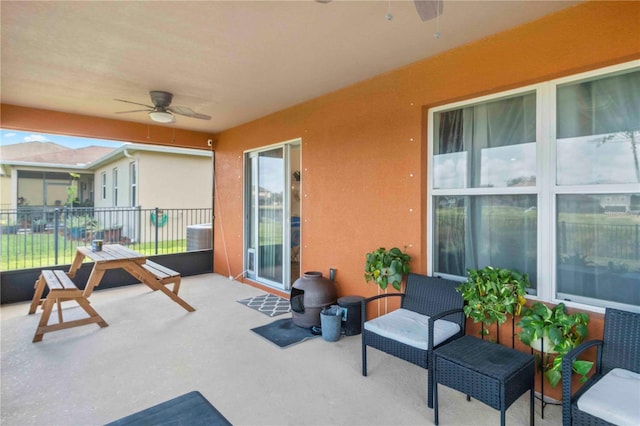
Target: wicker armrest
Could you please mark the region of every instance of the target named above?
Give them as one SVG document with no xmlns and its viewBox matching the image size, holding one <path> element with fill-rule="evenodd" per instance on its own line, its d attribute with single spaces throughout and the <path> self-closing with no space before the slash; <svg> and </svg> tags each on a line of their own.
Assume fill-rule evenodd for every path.
<svg viewBox="0 0 640 426">
<path fill-rule="evenodd" d="M 403 293 L 384 293 L 386 294 L 381 294 L 367 298 L 361 301 L 361 329 L 364 330 L 364 324 L 367 320 L 367 304 L 370 302 L 381 299 L 391 297 L 399 297 L 404 298 L 405 294 Z"/>
<path fill-rule="evenodd" d="M 566 354 L 563 358 L 563 368 L 564 366 L 564 360 L 571 361 L 571 363 L 567 362 L 570 367 L 571 364 L 578 356 L 591 347 L 596 346 L 598 347 L 598 351 L 600 351 L 604 342 L 598 339 L 588 340 L 590 341 L 583 342 L 573 349 Z"/>
<path fill-rule="evenodd" d="M 455 308 L 457 309 L 453 309 L 438 313 L 438 314 L 431 316 L 431 319 L 434 321 L 456 313 L 464 313 L 464 310 L 461 308 Z"/>
<path fill-rule="evenodd" d="M 378 299 L 390 297 L 398 297 L 396 296 L 404 297 L 406 293 L 384 293 L 378 295 L 367 298 L 361 301 L 363 308 L 370 302 Z"/>
<path fill-rule="evenodd" d="M 435 315 L 429 317 L 428 324 L 428 345 L 429 351 L 432 351 L 434 347 L 434 331 L 435 321 L 443 318 L 449 315 L 457 313 L 462 313 L 464 312 L 462 308 L 453 309 L 441 312 Z M 461 324 L 460 331 L 465 331 Z"/>
<path fill-rule="evenodd" d="M 587 381 L 583 386 L 590 382 L 592 379 L 595 380 L 594 376 L 599 374 L 601 369 L 601 353 L 603 342 L 603 340 L 590 340 L 580 344 L 565 355 L 562 360 L 562 396 L 563 418 L 563 423 L 571 422 L 571 408 L 573 391 L 572 386 L 572 366 L 577 357 L 590 348 L 596 346 L 597 350 L 595 374 L 590 378 Z"/>
</svg>

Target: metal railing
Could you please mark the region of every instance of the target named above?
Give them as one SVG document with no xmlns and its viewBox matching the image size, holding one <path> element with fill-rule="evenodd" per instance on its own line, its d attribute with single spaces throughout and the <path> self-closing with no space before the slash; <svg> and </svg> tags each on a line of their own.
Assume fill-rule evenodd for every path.
<svg viewBox="0 0 640 426">
<path fill-rule="evenodd" d="M 116 208 L 75 207 L 71 208 L 22 207 L 15 210 L 0 210 L 0 270 L 11 270 L 70 264 L 73 259 L 77 246 L 89 246 L 94 239 L 103 240 L 104 244 L 117 243 L 125 245 L 146 255 L 177 253 L 189 251 L 211 249 L 212 238 L 202 238 L 201 232 L 207 232 L 211 236 L 212 208 L 160 208 L 144 209 L 140 207 Z"/>
</svg>

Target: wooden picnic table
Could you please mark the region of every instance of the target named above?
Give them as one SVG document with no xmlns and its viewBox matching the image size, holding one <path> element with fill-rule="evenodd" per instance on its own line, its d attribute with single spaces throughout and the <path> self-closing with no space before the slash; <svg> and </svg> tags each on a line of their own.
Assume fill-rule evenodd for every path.
<svg viewBox="0 0 640 426">
<path fill-rule="evenodd" d="M 89 258 L 94 261 L 94 265 L 89 277 L 83 293 L 84 297 L 88 298 L 92 293 L 95 287 L 99 285 L 104 274 L 107 270 L 120 268 L 125 270 L 153 290 L 158 290 L 165 294 L 172 300 L 191 313 L 196 310 L 175 293 L 166 288 L 152 272 L 144 267 L 148 257 L 131 249 L 118 244 L 109 244 L 103 246 L 101 251 L 94 251 L 89 247 L 81 246 L 77 248 L 76 255 L 68 273 L 69 277 L 73 278 L 80 267 L 85 257 Z"/>
</svg>

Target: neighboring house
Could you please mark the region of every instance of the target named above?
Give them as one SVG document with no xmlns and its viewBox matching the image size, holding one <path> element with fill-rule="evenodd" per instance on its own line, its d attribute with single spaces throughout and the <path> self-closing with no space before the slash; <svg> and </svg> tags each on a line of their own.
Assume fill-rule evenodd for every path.
<svg viewBox="0 0 640 426">
<path fill-rule="evenodd" d="M 192 223 L 194 218 L 189 217 L 189 209 L 199 209 L 212 207 L 212 153 L 208 151 L 199 151 L 190 149 L 132 144 L 126 144 L 92 163 L 90 167 L 95 177 L 95 190 L 94 205 L 96 209 L 109 208 L 111 213 L 100 216 L 101 226 L 106 227 L 116 227 L 122 229 L 122 236 L 139 242 L 142 234 L 146 234 L 158 224 L 159 240 L 171 239 L 176 235 L 182 235 L 184 227 Z M 202 223 L 212 222 L 210 217 L 199 217 L 194 221 Z"/>
<path fill-rule="evenodd" d="M 212 164 L 212 153 L 208 151 L 136 144 L 127 144 L 94 161 L 88 168 L 95 177 L 95 190 L 94 203 L 95 207 L 126 207 L 139 206 L 146 209 L 158 207 L 177 208 L 199 208 L 211 206 Z"/>
<path fill-rule="evenodd" d="M 67 202 L 68 194 L 67 189 L 71 186 L 76 188 L 76 196 L 80 203 L 90 204 L 93 199 L 93 173 L 86 169 L 90 163 L 112 151 L 113 148 L 92 146 L 77 149 L 73 149 L 49 142 L 28 142 L 17 144 L 0 147 L 0 203 L 3 209 L 16 209 L 22 207 L 37 207 L 50 208 L 61 207 Z M 75 174 L 75 178 L 70 173 Z"/>
<path fill-rule="evenodd" d="M 71 204 L 75 207 L 92 207 L 93 217 L 104 227 L 118 227 L 127 238 L 134 240 L 139 232 L 138 223 L 159 223 L 165 233 L 172 232 L 173 224 L 182 226 L 181 216 L 186 208 L 200 209 L 211 207 L 212 163 L 212 152 L 124 143 L 120 148 L 91 147 L 72 149 L 52 143 L 30 142 L 22 144 L 4 146 L 0 152 L 0 187 L 2 191 L 0 202 L 5 210 L 29 211 L 29 220 L 42 218 L 51 223 L 55 209 Z M 157 208 L 164 209 L 158 214 L 149 211 Z M 203 218 L 204 223 L 211 218 Z"/>
</svg>

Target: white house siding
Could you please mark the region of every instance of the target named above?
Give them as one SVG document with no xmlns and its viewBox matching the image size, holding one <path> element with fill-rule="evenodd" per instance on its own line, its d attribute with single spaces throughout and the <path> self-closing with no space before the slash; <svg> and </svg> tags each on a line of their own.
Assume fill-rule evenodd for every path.
<svg viewBox="0 0 640 426">
<path fill-rule="evenodd" d="M 211 207 L 212 203 L 211 195 L 212 175 L 211 157 L 201 157 L 160 153 L 145 152 L 140 153 L 138 167 L 139 202 L 145 208 L 159 207 L 178 208 L 198 208 Z"/>
<path fill-rule="evenodd" d="M 158 228 L 158 240 L 184 239 L 186 235 L 186 226 L 193 224 L 193 220 L 184 209 L 195 209 L 210 208 L 212 204 L 212 162 L 210 156 L 199 156 L 177 153 L 154 152 L 147 150 L 137 150 L 129 149 L 126 156 L 120 156 L 95 168 L 95 177 L 94 184 L 96 209 L 105 208 L 119 210 L 99 215 L 102 227 L 121 227 L 123 236 L 132 241 L 144 242 L 155 238 L 156 231 L 152 216 L 156 207 L 163 210 L 157 217 L 161 224 Z M 135 206 L 131 205 L 131 162 L 137 163 L 137 201 Z M 113 179 L 113 170 L 118 167 L 118 195 L 117 206 L 114 202 Z M 102 173 L 106 173 L 106 198 L 102 199 Z M 140 211 L 133 211 L 131 207 L 140 207 Z M 162 220 L 166 213 L 166 220 Z"/>
<path fill-rule="evenodd" d="M 8 209 L 15 208 L 15 203 L 12 196 L 12 187 L 11 176 L 0 175 L 0 203 L 1 209 Z"/>
</svg>

